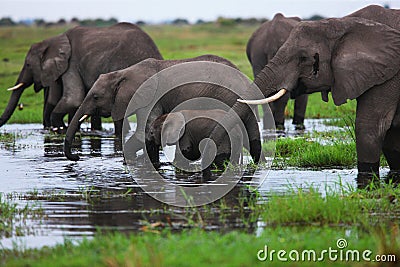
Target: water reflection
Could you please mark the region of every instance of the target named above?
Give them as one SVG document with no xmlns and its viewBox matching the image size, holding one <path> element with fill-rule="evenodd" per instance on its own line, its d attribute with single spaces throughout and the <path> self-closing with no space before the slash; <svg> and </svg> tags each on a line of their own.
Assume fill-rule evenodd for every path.
<svg viewBox="0 0 400 267">
<path fill-rule="evenodd" d="M 108 130 L 103 132 L 87 133 L 83 131 L 73 144 L 73 149 L 82 156 L 79 162 L 71 162 L 63 156 L 63 137 L 43 131 L 40 124 L 4 125 L 4 130 L 17 136 L 14 141 L 0 143 L 0 193 L 15 193 L 22 197 L 13 200 L 22 205 L 26 203 L 40 203 L 46 215 L 42 221 L 32 221 L 32 225 L 37 229 L 37 235 L 25 237 L 28 246 L 40 246 L 52 244 L 54 237 L 75 236 L 93 235 L 97 228 L 126 231 L 138 231 L 148 222 L 161 222 L 170 227 L 176 228 L 191 227 L 191 223 L 200 218 L 205 228 L 226 230 L 242 228 L 254 231 L 256 220 L 248 207 L 249 201 L 254 201 L 245 184 L 239 184 L 221 200 L 207 206 L 189 209 L 168 206 L 159 202 L 141 191 L 135 183 L 131 174 L 123 163 L 121 145 L 112 134 L 112 124 L 104 125 Z M 338 180 L 338 172 L 320 171 L 302 171 L 294 170 L 271 170 L 259 191 L 286 191 L 289 184 L 296 186 L 301 184 L 314 183 L 320 184 Z M 201 176 L 176 172 L 171 166 L 165 165 L 163 170 L 165 178 L 180 184 L 185 183 L 198 183 Z M 354 169 L 340 173 L 342 180 L 354 183 Z M 3 238 L 0 242 L 7 247 L 7 243 Z M 174 197 L 174 192 L 170 191 L 169 199 Z"/>
</svg>

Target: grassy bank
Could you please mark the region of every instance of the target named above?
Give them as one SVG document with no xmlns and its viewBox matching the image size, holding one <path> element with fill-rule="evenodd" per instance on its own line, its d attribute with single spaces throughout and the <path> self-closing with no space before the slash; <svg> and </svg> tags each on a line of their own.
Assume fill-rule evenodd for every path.
<svg viewBox="0 0 400 267">
<path fill-rule="evenodd" d="M 116 233 L 98 234 L 93 240 L 83 240 L 77 245 L 67 239 L 63 244 L 50 248 L 20 250 L 22 249 L 4 250 L 0 262 L 8 266 L 255 266 L 259 264 L 273 264 L 273 266 L 332 266 L 382 266 L 377 262 L 351 259 L 346 261 L 339 258 L 332 260 L 321 252 L 330 248 L 339 251 L 360 251 L 370 250 L 369 259 L 374 261 L 376 255 L 384 255 L 400 259 L 400 237 L 398 224 L 394 223 L 391 214 L 400 214 L 400 189 L 387 186 L 373 192 L 355 190 L 341 185 L 336 187 L 319 189 L 314 187 L 290 190 L 286 195 L 272 196 L 262 205 L 254 206 L 254 212 L 259 214 L 259 223 L 249 225 L 245 232 L 235 231 L 225 233 L 211 232 L 196 228 L 175 233 L 168 225 L 157 224 L 149 231 L 127 235 Z M 305 250 L 315 250 L 318 258 L 291 260 L 284 262 L 279 261 L 276 253 L 280 250 L 290 251 L 297 250 L 301 253 Z M 266 262 L 260 262 L 256 254 L 265 248 L 267 244 L 270 253 L 274 249 L 273 259 L 267 257 Z M 347 246 L 339 249 L 337 241 L 345 239 Z M 265 256 L 262 251 L 261 256 Z"/>
<path fill-rule="evenodd" d="M 275 144 L 276 148 L 275 152 L 275 156 L 272 167 L 280 169 L 290 167 L 295 167 L 313 169 L 348 168 L 353 168 L 357 166 L 357 156 L 356 149 L 354 128 L 350 126 L 345 126 L 342 119 L 331 122 L 327 124 L 344 126 L 343 130 L 324 132 L 315 132 L 303 135 L 299 137 L 289 137 L 277 138 Z M 264 143 L 262 148 L 266 151 L 271 148 L 271 143 Z M 387 166 L 387 163 L 382 154 L 381 161 L 381 166 Z"/>
<path fill-rule="evenodd" d="M 252 70 L 245 53 L 246 43 L 257 26 L 247 26 L 243 25 L 233 26 L 224 26 L 213 24 L 199 25 L 175 26 L 170 25 L 158 26 L 147 26 L 143 28 L 154 39 L 165 59 L 175 59 L 192 57 L 204 54 L 215 54 L 227 58 L 239 67 L 241 71 L 252 78 Z M 4 90 L 14 85 L 24 62 L 25 56 L 32 44 L 65 31 L 65 28 L 52 27 L 48 28 L 32 27 L 0 27 L 0 89 Z M 33 89 L 29 88 L 24 93 L 20 102 L 24 104 L 24 110 L 14 112 L 9 123 L 42 123 L 43 93 L 34 93 Z M 342 117 L 346 114 L 354 114 L 356 105 L 354 101 L 339 107 L 334 106 L 333 102 L 323 103 L 319 94 L 312 94 L 310 98 L 306 116 L 310 118 L 337 118 Z M 0 110 L 4 110 L 11 93 L 3 91 L 0 98 Z M 293 101 L 290 101 L 286 113 L 288 117 L 293 116 Z"/>
</svg>

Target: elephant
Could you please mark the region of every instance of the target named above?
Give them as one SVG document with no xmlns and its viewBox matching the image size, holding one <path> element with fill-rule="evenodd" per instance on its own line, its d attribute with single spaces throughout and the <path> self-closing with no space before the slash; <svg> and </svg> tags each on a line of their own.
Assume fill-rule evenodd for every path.
<svg viewBox="0 0 400 267">
<path fill-rule="evenodd" d="M 201 156 L 200 149 L 201 141 L 209 136 L 217 123 L 221 121 L 228 112 L 220 109 L 212 109 L 210 110 L 182 110 L 165 114 L 157 118 L 152 124 L 146 137 L 146 144 L 154 143 L 150 145 L 158 148 L 163 145 L 177 145 L 175 157 L 176 166 L 185 170 L 190 170 L 189 161 L 197 161 Z M 239 163 L 243 140 L 242 130 L 237 124 L 230 133 L 226 133 L 224 141 L 218 148 L 216 159 L 220 160 L 214 163 L 218 168 L 222 168 L 225 162 L 231 158 L 231 163 Z M 202 171 L 204 175 L 209 177 L 210 167 Z M 231 143 L 236 145 L 231 146 Z"/>
<path fill-rule="evenodd" d="M 121 137 L 123 121 L 129 104 L 134 94 L 138 95 L 137 91 L 142 84 L 152 76 L 160 71 L 176 65 L 191 62 L 214 62 L 225 65 L 237 71 L 237 67 L 227 60 L 223 58 L 213 55 L 203 55 L 194 58 L 175 60 L 167 60 L 147 59 L 125 69 L 112 72 L 100 75 L 89 92 L 73 118 L 67 130 L 64 145 L 64 153 L 68 159 L 75 161 L 79 160 L 79 155 L 71 153 L 71 145 L 76 132 L 79 128 L 80 122 L 89 115 L 98 113 L 105 117 L 111 116 L 114 122 L 116 133 Z M 236 93 L 224 87 L 215 84 L 198 82 L 186 84 L 177 87 L 163 96 L 157 103 L 146 121 L 145 109 L 153 100 L 159 88 L 152 91 L 148 90 L 138 96 L 133 104 L 133 109 L 130 114 L 136 114 L 137 122 L 136 131 L 125 145 L 126 150 L 130 150 L 134 158 L 137 151 L 144 148 L 145 140 L 145 134 L 155 119 L 162 115 L 170 112 L 180 104 L 193 99 L 210 98 L 225 104 L 227 108 L 234 105 L 238 97 Z M 258 130 L 258 125 L 257 118 L 249 106 L 248 115 L 243 121 L 249 136 L 249 143 L 250 153 L 255 162 L 260 158 L 261 150 L 260 134 Z M 147 148 L 148 154 L 152 163 L 159 163 L 159 148 L 153 145 Z M 209 104 L 206 109 L 210 109 Z"/>
<path fill-rule="evenodd" d="M 254 77 L 256 77 L 264 67 L 274 56 L 280 47 L 281 47 L 288 37 L 291 31 L 301 20 L 297 17 L 286 17 L 280 13 L 277 13 L 271 21 L 264 22 L 251 36 L 247 44 L 246 51 L 247 57 L 252 67 Z M 294 115 L 292 123 L 294 124 L 296 130 L 304 130 L 304 120 L 308 99 L 308 95 L 303 94 L 296 97 L 294 104 Z M 284 126 L 285 108 L 289 99 L 289 92 L 279 99 L 269 104 L 274 117 L 276 129 L 279 130 L 284 130 Z M 267 116 L 263 116 L 264 128 L 265 130 L 267 126 Z M 265 104 L 263 107 L 264 114 L 267 112 Z"/>
<path fill-rule="evenodd" d="M 63 117 L 68 113 L 72 119 L 73 114 L 82 102 L 87 92 L 92 86 L 100 74 L 125 68 L 147 58 L 163 59 L 151 37 L 134 24 L 126 23 L 119 23 L 112 26 L 103 28 L 83 27 L 78 26 L 68 30 L 64 33 L 32 45 L 26 56 L 25 61 L 15 86 L 9 89 L 13 91 L 7 106 L 0 118 L 0 126 L 4 125 L 12 115 L 24 90 L 33 84 L 36 93 L 43 88 L 45 97 L 44 103 L 43 120 L 44 127 L 64 128 Z M 101 129 L 101 123 L 98 117 L 94 116 L 95 120 L 92 124 L 93 129 Z"/>
<path fill-rule="evenodd" d="M 379 176 L 380 157 L 382 150 L 390 169 L 388 177 L 393 177 L 397 180 L 400 175 L 400 36 L 398 20 L 399 11 L 387 9 L 383 12 L 368 12 L 364 10 L 360 13 L 377 15 L 369 19 L 349 16 L 342 18 L 334 18 L 311 22 L 301 22 L 293 29 L 287 40 L 274 57 L 260 72 L 253 82 L 261 89 L 266 98 L 258 100 L 249 93 L 247 100 L 239 100 L 232 108 L 241 118 L 246 116 L 246 105 L 263 104 L 273 100 L 288 91 L 296 95 L 323 92 L 326 96 L 330 91 L 335 105 L 342 105 L 349 99 L 356 99 L 357 103 L 355 126 L 358 174 L 356 179 L 359 186 L 363 187 L 370 182 L 375 182 Z M 217 142 L 222 131 L 216 126 L 210 138 Z M 377 9 L 376 5 L 366 9 Z M 385 24 L 376 21 L 386 21 Z"/>
</svg>

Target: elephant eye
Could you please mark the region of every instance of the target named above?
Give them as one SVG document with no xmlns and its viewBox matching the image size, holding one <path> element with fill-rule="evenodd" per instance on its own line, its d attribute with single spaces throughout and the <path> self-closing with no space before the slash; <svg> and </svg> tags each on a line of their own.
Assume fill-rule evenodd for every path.
<svg viewBox="0 0 400 267">
<path fill-rule="evenodd" d="M 99 96 L 95 94 L 93 97 L 95 101 L 96 99 L 96 102 L 99 98 Z"/>
</svg>

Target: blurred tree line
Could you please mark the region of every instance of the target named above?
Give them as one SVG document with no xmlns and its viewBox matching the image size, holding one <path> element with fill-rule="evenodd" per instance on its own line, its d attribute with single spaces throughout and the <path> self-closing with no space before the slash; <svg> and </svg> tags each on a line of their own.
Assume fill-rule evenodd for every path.
<svg viewBox="0 0 400 267">
<path fill-rule="evenodd" d="M 25 20 L 20 21 L 16 22 L 9 17 L 4 17 L 0 19 L 0 26 L 8 26 L 25 25 L 30 26 L 32 25 L 42 27 L 60 26 L 69 25 L 96 26 L 107 26 L 112 25 L 119 22 L 116 18 L 104 19 L 100 18 L 94 19 L 85 19 L 81 20 L 77 18 L 74 18 L 69 21 L 61 19 L 56 22 L 48 22 L 43 19 Z M 269 19 L 263 18 L 230 18 L 220 17 L 213 21 L 206 21 L 199 19 L 193 24 L 198 24 L 215 23 L 221 26 L 232 26 L 240 24 L 249 25 L 261 24 Z M 186 19 L 182 18 L 178 18 L 171 21 L 167 21 L 159 24 L 186 25 L 192 24 Z M 317 20 L 325 18 L 319 15 L 318 15 L 314 15 L 306 20 Z M 148 24 L 144 21 L 141 20 L 134 22 L 139 25 L 143 25 Z"/>
</svg>

